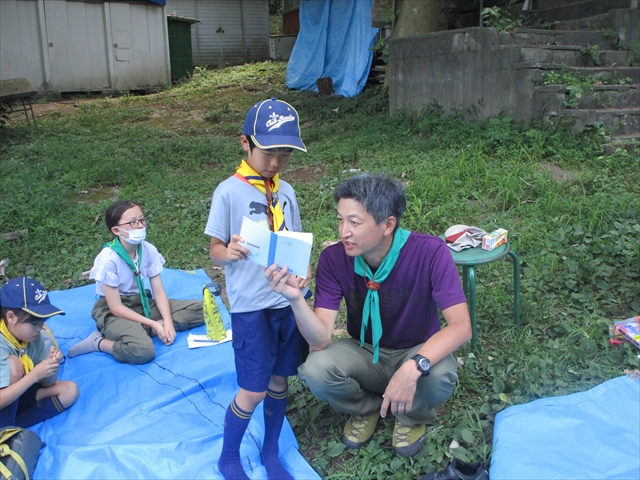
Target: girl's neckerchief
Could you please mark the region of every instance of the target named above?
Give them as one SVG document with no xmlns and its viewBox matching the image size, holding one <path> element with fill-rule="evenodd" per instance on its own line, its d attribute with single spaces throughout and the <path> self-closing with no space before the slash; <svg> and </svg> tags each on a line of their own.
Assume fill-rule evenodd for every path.
<svg viewBox="0 0 640 480">
<path fill-rule="evenodd" d="M 369 323 L 369 318 L 371 318 L 373 356 L 373 364 L 377 363 L 379 356 L 379 343 L 382 336 L 382 327 L 380 311 L 380 303 L 379 296 L 377 291 L 380 287 L 380 283 L 386 279 L 393 269 L 399 256 L 401 250 L 410 235 L 410 231 L 398 228 L 395 233 L 392 244 L 389 251 L 382 261 L 374 275 L 362 256 L 355 257 L 354 266 L 355 273 L 364 277 L 368 291 L 364 302 L 360 338 L 362 347 L 365 342 L 365 333 Z"/>
<path fill-rule="evenodd" d="M 134 274 L 140 295 L 145 317 L 150 319 L 151 316 L 149 303 L 138 267 L 133 261 L 131 257 L 119 240 L 119 237 L 115 237 L 113 241 L 105 243 L 102 248 L 108 247 L 115 251 L 126 263 L 130 268 Z M 142 260 L 142 243 L 139 243 L 137 249 L 137 258 L 140 263 Z"/>
<path fill-rule="evenodd" d="M 285 222 L 284 213 L 278 197 L 279 183 L 279 175 L 277 174 L 270 180 L 263 177 L 257 172 L 243 159 L 241 164 L 236 171 L 234 176 L 245 182 L 254 186 L 265 195 L 268 207 L 267 213 L 269 221 L 270 229 L 275 232 L 287 230 Z"/>
<path fill-rule="evenodd" d="M 0 333 L 13 347 L 17 349 L 19 353 L 19 357 L 22 364 L 25 375 L 32 371 L 34 367 L 34 364 L 32 360 L 26 353 L 27 342 L 21 342 L 13 336 L 6 325 L 4 318 L 0 318 Z"/>
</svg>

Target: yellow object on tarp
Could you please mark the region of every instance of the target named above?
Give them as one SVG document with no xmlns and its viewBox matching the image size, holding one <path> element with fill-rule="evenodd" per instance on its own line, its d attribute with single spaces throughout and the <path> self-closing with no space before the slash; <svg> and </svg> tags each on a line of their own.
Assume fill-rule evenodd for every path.
<svg viewBox="0 0 640 480">
<path fill-rule="evenodd" d="M 226 331 L 214 295 L 220 295 L 221 289 L 220 285 L 216 281 L 203 286 L 203 311 L 206 328 L 207 337 L 211 340 L 219 341 L 226 338 Z M 212 293 L 211 288 L 216 290 Z"/>
</svg>

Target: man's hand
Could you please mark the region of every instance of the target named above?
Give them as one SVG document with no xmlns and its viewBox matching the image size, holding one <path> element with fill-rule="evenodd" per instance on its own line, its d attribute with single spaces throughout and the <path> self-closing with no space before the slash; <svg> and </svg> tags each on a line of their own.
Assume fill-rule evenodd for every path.
<svg viewBox="0 0 640 480">
<path fill-rule="evenodd" d="M 232 263 L 236 262 L 240 260 L 247 260 L 251 252 L 240 244 L 240 242 L 244 242 L 243 238 L 237 234 L 233 234 L 231 240 L 227 246 L 226 259 L 228 263 Z"/>
<path fill-rule="evenodd" d="M 288 273 L 288 269 L 286 266 L 280 269 L 274 264 L 265 270 L 264 275 L 268 282 L 271 289 L 281 295 L 290 302 L 296 299 L 300 294 L 300 289 L 298 281 L 299 277 Z"/>
<path fill-rule="evenodd" d="M 301 290 L 302 289 L 308 286 L 310 282 L 313 277 L 311 269 L 311 265 L 309 265 L 308 268 L 308 272 L 306 278 L 298 277 L 297 276 L 298 286 Z"/>
<path fill-rule="evenodd" d="M 392 377 L 383 395 L 383 400 L 380 413 L 381 417 L 385 418 L 389 407 L 393 415 L 404 414 L 412 411 L 412 405 L 416 390 L 418 378 L 421 376 L 413 361 L 407 361 L 400 367 Z"/>
</svg>

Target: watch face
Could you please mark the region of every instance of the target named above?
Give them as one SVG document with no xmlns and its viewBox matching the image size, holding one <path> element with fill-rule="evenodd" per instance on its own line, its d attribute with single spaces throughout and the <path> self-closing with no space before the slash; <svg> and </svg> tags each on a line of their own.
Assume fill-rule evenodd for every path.
<svg viewBox="0 0 640 480">
<path fill-rule="evenodd" d="M 428 360 L 425 358 L 420 358 L 418 361 L 418 363 L 420 370 L 425 371 L 426 371 L 430 368 L 430 364 Z"/>
</svg>

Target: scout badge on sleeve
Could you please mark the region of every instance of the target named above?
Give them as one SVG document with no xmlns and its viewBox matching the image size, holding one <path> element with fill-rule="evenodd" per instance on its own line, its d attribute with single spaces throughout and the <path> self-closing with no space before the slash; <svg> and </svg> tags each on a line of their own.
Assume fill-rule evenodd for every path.
<svg viewBox="0 0 640 480">
<path fill-rule="evenodd" d="M 227 334 L 217 305 L 215 300 L 214 295 L 220 295 L 221 289 L 220 283 L 213 282 L 203 286 L 203 311 L 206 328 L 207 337 L 211 340 L 219 341 L 225 339 Z M 214 289 L 213 294 L 210 288 Z"/>
</svg>

